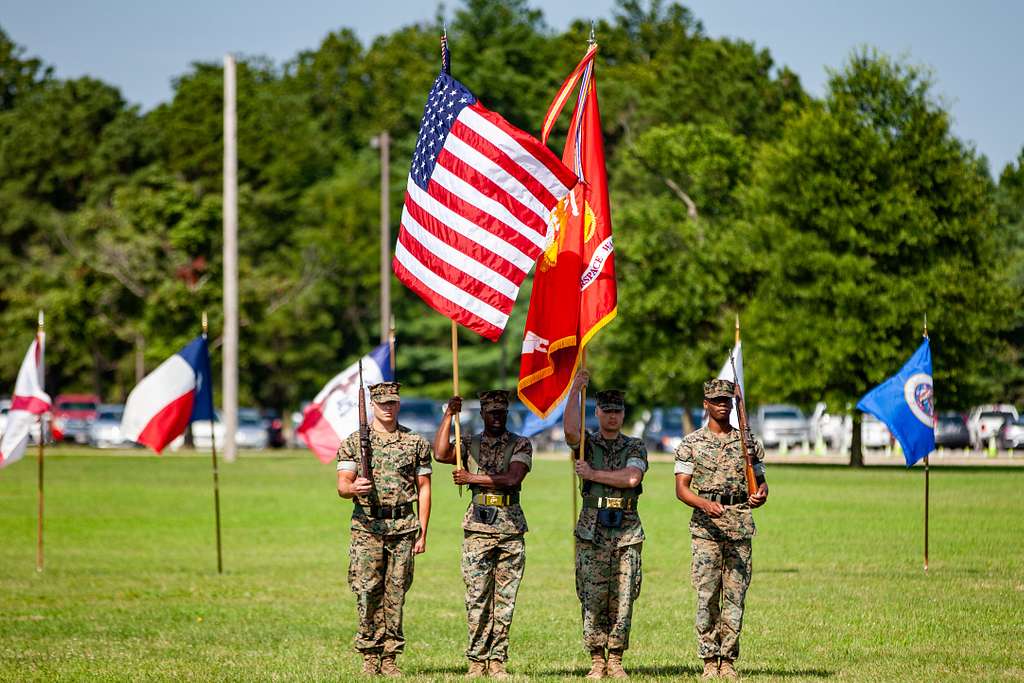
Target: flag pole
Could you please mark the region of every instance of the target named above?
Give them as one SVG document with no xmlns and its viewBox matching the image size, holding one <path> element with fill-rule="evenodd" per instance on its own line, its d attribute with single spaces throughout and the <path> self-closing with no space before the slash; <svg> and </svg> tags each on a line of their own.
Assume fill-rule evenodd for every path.
<svg viewBox="0 0 1024 683">
<path fill-rule="evenodd" d="M 37 486 L 38 494 L 37 529 L 36 568 L 36 572 L 42 572 L 44 568 L 44 547 L 43 543 L 44 523 L 44 470 L 45 414 L 39 414 L 39 429 Z M 39 348 L 40 339 L 44 333 L 44 313 L 41 309 L 38 314 L 37 341 L 37 351 Z M 41 358 L 40 368 L 42 371 L 42 362 Z M 40 383 L 45 386 L 45 382 Z"/>
<path fill-rule="evenodd" d="M 586 405 L 587 389 L 585 384 L 581 389 L 580 410 L 581 414 L 580 419 L 580 435 L 579 458 L 585 459 L 586 430 Z M 575 527 L 578 516 L 578 506 L 577 493 L 578 479 L 575 469 L 575 458 L 571 455 L 570 459 L 571 471 L 572 515 L 573 529 Z M 586 370 L 586 346 L 581 351 L 581 369 Z"/>
<path fill-rule="evenodd" d="M 580 409 L 580 429 L 579 458 L 585 459 L 586 429 L 586 401 L 587 395 L 586 384 L 581 388 Z M 575 469 L 575 458 L 570 451 L 571 481 L 572 507 L 572 529 L 576 526 L 578 515 L 578 507 L 577 494 L 578 480 Z M 590 34 L 588 40 L 588 50 L 596 44 L 595 29 L 595 24 L 592 19 Z M 581 348 L 581 369 L 586 370 L 586 347 Z"/>
<path fill-rule="evenodd" d="M 927 573 L 929 566 L 929 467 L 929 454 L 924 455 L 925 477 L 924 506 L 924 571 Z M 927 315 L 925 312 L 923 324 L 923 336 L 926 340 L 929 338 L 927 320 Z M 934 397 L 933 399 L 933 411 L 934 409 Z"/>
<path fill-rule="evenodd" d="M 393 313 L 390 317 L 390 323 L 388 336 L 389 350 L 390 368 L 392 380 L 397 380 L 396 371 L 395 343 L 396 339 L 395 330 L 396 325 Z"/>
<path fill-rule="evenodd" d="M 218 574 L 223 574 L 221 530 L 220 508 L 219 499 L 219 483 L 218 462 L 216 450 L 214 422 L 212 409 L 210 419 L 212 468 L 214 495 L 217 559 Z M 208 319 L 207 312 L 203 310 L 202 317 L 202 335 L 205 342 L 208 335 Z M 211 398 L 212 396 L 212 386 L 211 388 Z"/>
<path fill-rule="evenodd" d="M 455 396 L 459 396 L 459 376 L 458 353 L 458 327 L 455 321 L 451 319 L 451 337 L 453 372 L 453 392 Z M 463 470 L 463 463 L 461 445 L 461 429 L 459 412 L 454 415 L 456 465 L 456 469 Z M 458 488 L 460 497 L 463 495 L 463 488 L 460 484 Z"/>
<path fill-rule="evenodd" d="M 741 342 L 740 325 L 740 321 L 738 312 L 735 317 L 735 344 L 737 345 Z M 738 382 L 738 376 L 736 379 Z"/>
</svg>

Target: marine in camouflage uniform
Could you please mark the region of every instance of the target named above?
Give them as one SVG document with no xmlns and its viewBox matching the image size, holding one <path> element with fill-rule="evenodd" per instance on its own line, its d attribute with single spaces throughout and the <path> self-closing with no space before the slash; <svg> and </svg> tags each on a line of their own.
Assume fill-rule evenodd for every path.
<svg viewBox="0 0 1024 683">
<path fill-rule="evenodd" d="M 739 638 L 743 620 L 745 596 L 751 579 L 751 540 L 756 532 L 751 508 L 763 504 L 767 496 L 767 486 L 764 479 L 764 452 L 759 442 L 750 439 L 749 449 L 759 487 L 757 494 L 748 497 L 740 432 L 729 424 L 735 386 L 730 380 L 714 379 L 704 384 L 705 407 L 709 415 L 709 424 L 687 435 L 675 451 L 676 495 L 693 509 L 690 525 L 692 549 L 692 581 L 697 593 L 696 630 L 699 656 L 705 661 L 705 677 L 736 677 L 733 662 L 739 657 Z"/>
<path fill-rule="evenodd" d="M 642 580 L 641 554 L 644 534 L 637 508 L 642 478 L 648 467 L 646 448 L 641 440 L 623 435 L 620 430 L 624 413 L 624 391 L 608 390 L 596 393 L 600 429 L 586 435 L 583 457 L 576 462 L 576 471 L 580 475 L 583 504 L 575 531 L 576 545 L 576 588 L 582 611 L 584 647 L 591 653 L 592 667 L 587 678 L 623 678 L 628 676 L 622 667 L 622 654 L 629 646 L 633 605 L 640 593 Z M 579 390 L 588 379 L 585 371 L 581 371 L 570 390 L 570 401 L 566 408 L 566 416 L 575 415 L 566 420 L 565 432 L 568 445 L 578 453 L 579 446 L 572 437 L 579 434 Z"/>
<path fill-rule="evenodd" d="M 369 387 L 375 418 L 370 432 L 372 489 L 362 495 L 352 490 L 360 460 L 360 440 L 358 431 L 348 436 L 338 449 L 339 495 L 355 498 L 351 522 L 350 558 L 348 584 L 356 596 L 359 625 L 354 641 L 356 650 L 364 656 L 364 674 L 400 675 L 394 659 L 403 652 L 405 644 L 402 621 L 405 596 L 413 581 L 414 553 L 424 551 L 429 507 L 422 504 L 418 518 L 416 506 L 424 492 L 429 500 L 429 477 L 431 473 L 431 449 L 426 439 L 391 419 L 393 431 L 387 431 L 377 418 L 381 409 L 398 411 L 399 383 L 385 382 Z"/>
<path fill-rule="evenodd" d="M 486 674 L 499 678 L 508 677 L 504 665 L 508 658 L 509 635 L 518 589 L 524 573 L 526 556 L 524 535 L 528 529 L 525 516 L 519 503 L 521 482 L 532 466 L 532 447 L 529 439 L 509 432 L 506 427 L 511 392 L 494 390 L 480 393 L 480 411 L 485 425 L 482 433 L 462 438 L 462 450 L 466 469 L 453 472 L 454 483 L 469 485 L 473 497 L 463 519 L 462 572 L 466 588 L 465 599 L 469 637 L 466 655 L 469 662 L 469 677 L 477 677 Z M 449 442 L 450 420 L 445 419 L 435 438 L 435 457 L 440 462 L 455 463 L 454 445 Z M 446 418 L 450 418 L 461 410 L 461 400 L 454 396 L 448 403 Z"/>
</svg>

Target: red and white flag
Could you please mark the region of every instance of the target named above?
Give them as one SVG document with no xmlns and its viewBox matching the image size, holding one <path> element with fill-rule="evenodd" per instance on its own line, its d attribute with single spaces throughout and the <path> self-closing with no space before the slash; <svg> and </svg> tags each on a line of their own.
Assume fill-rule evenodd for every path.
<svg viewBox="0 0 1024 683">
<path fill-rule="evenodd" d="M 492 341 L 500 338 L 523 281 L 549 241 L 549 212 L 577 184 L 577 177 L 540 141 L 508 123 L 503 117 L 484 108 L 466 87 L 442 70 L 431 89 L 425 108 L 408 180 L 404 208 L 392 266 L 398 278 L 435 310 Z"/>
<path fill-rule="evenodd" d="M 359 360 L 331 379 L 304 410 L 302 422 L 296 432 L 323 463 L 333 460 L 343 440 L 358 429 Z M 390 345 L 384 342 L 362 358 L 364 388 L 385 381 L 393 381 L 393 374 L 390 368 Z M 370 405 L 368 389 L 365 398 L 368 409 Z"/>
<path fill-rule="evenodd" d="M 563 161 L 571 165 L 581 182 L 558 205 L 552 215 L 553 241 L 540 260 L 534 282 L 524 335 L 518 391 L 521 401 L 540 417 L 546 417 L 565 397 L 584 348 L 596 333 L 616 316 L 617 299 L 612 232 L 603 145 L 594 68 L 596 44 L 586 54 L 574 71 L 566 80 L 549 108 L 542 129 L 542 140 L 546 141 L 564 106 L 579 85 L 578 96 L 563 153 Z"/>
<path fill-rule="evenodd" d="M 121 433 L 124 438 L 147 446 L 159 455 L 169 443 L 185 432 L 188 424 L 198 420 L 210 420 L 214 417 L 212 382 L 208 346 L 204 336 L 199 336 L 143 378 L 128 395 L 121 423 Z"/>
<path fill-rule="evenodd" d="M 31 429 L 39 423 L 40 415 L 51 411 L 51 399 L 44 389 L 44 365 L 45 333 L 40 329 L 24 358 L 18 374 L 4 431 L 0 443 L 0 469 L 22 458 L 27 446 Z"/>
</svg>

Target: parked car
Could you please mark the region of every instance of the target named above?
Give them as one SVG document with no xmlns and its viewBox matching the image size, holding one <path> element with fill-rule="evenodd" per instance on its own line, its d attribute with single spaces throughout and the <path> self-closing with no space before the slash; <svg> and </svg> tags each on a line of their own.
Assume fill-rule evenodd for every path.
<svg viewBox="0 0 1024 683">
<path fill-rule="evenodd" d="M 267 432 L 268 445 L 272 448 L 281 448 L 286 444 L 283 428 L 283 423 L 279 412 L 273 409 L 261 409 L 260 414 Z"/>
<path fill-rule="evenodd" d="M 0 399 L 0 435 L 3 434 L 6 428 L 7 420 L 7 414 L 11 406 L 11 399 Z"/>
<path fill-rule="evenodd" d="M 476 399 L 463 401 L 461 417 L 462 421 L 462 433 L 467 434 L 474 434 L 483 431 L 483 422 L 480 412 L 480 402 Z M 512 432 L 519 433 L 529 410 L 515 399 L 510 405 L 508 410 L 507 429 Z M 446 405 L 442 405 L 440 409 L 443 415 Z M 405 407 L 403 402 L 403 412 Z"/>
<path fill-rule="evenodd" d="M 651 410 L 650 416 L 643 428 L 642 437 L 649 451 L 674 452 L 681 441 L 686 432 L 684 428 L 682 407 L 656 407 Z M 691 430 L 701 427 L 703 418 L 703 409 L 690 409 Z"/>
<path fill-rule="evenodd" d="M 536 450 L 563 451 L 567 449 L 563 427 L 564 415 L 556 420 L 554 424 L 543 431 L 531 437 Z M 599 429 L 599 422 L 596 415 L 597 402 L 595 398 L 588 398 L 586 402 L 584 424 L 587 431 L 592 433 Z M 627 418 L 630 412 L 627 407 Z"/>
<path fill-rule="evenodd" d="M 1019 416 L 1018 412 L 1014 406 L 1009 404 L 996 404 L 994 405 L 984 405 L 973 408 L 970 413 L 967 422 L 971 440 L 971 445 L 975 448 L 979 449 L 986 445 L 989 439 L 996 436 L 1003 423 L 1008 420 L 1015 422 Z"/>
<path fill-rule="evenodd" d="M 292 411 L 289 417 L 291 422 L 288 432 L 288 442 L 291 448 L 305 448 L 307 446 L 298 433 L 298 429 L 302 424 L 306 408 L 313 402 L 309 400 L 302 400 L 297 410 Z"/>
<path fill-rule="evenodd" d="M 124 409 L 124 404 L 104 404 L 99 406 L 96 419 L 90 423 L 88 433 L 88 444 L 98 448 L 117 448 L 131 446 L 132 442 L 123 437 L 121 433 L 121 425 Z"/>
<path fill-rule="evenodd" d="M 1024 415 L 1014 420 L 1008 420 L 1003 424 L 998 433 L 998 439 L 999 447 L 1004 449 L 1017 448 L 1024 446 Z"/>
<path fill-rule="evenodd" d="M 241 448 L 264 449 L 268 444 L 268 433 L 259 410 L 255 408 L 239 408 L 238 415 L 238 423 L 235 439 L 237 447 Z M 212 436 L 210 420 L 200 420 L 192 424 L 193 441 L 196 449 L 210 449 L 212 440 L 218 449 L 223 447 L 225 431 L 220 410 L 215 412 L 215 416 Z"/>
<path fill-rule="evenodd" d="M 849 446 L 852 429 L 852 422 L 849 414 L 832 414 L 828 412 L 827 404 L 823 402 L 818 402 L 812 415 L 809 420 L 810 432 L 810 440 L 816 444 L 820 438 L 829 449 L 844 450 Z"/>
<path fill-rule="evenodd" d="M 94 394 L 61 394 L 56 397 L 53 411 L 56 429 L 61 433 L 64 441 L 72 441 L 83 444 L 88 442 L 90 424 L 96 419 L 101 402 L 100 397 Z"/>
<path fill-rule="evenodd" d="M 431 399 L 411 397 L 402 397 L 398 419 L 399 423 L 424 437 L 432 444 L 436 432 L 441 423 L 443 416 L 443 406 L 442 402 Z"/>
<path fill-rule="evenodd" d="M 758 407 L 754 420 L 755 433 L 759 434 L 766 447 L 777 447 L 784 441 L 789 445 L 810 441 L 810 425 L 809 421 L 798 407 L 790 405 L 772 404 Z"/>
<path fill-rule="evenodd" d="M 887 426 L 873 415 L 865 413 L 862 419 L 861 430 L 862 448 L 869 449 L 879 449 L 887 447 L 892 444 L 892 436 Z"/>
<path fill-rule="evenodd" d="M 970 447 L 970 434 L 964 418 L 958 413 L 944 413 L 938 417 L 935 427 L 935 446 L 940 447 L 962 449 Z"/>
</svg>

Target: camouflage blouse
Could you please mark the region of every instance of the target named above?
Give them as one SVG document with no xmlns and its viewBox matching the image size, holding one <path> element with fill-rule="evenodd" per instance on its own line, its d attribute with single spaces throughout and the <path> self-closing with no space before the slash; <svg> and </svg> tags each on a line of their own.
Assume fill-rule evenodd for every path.
<svg viewBox="0 0 1024 683">
<path fill-rule="evenodd" d="M 522 462 L 529 471 L 532 467 L 532 445 L 528 438 L 507 431 L 496 439 L 480 433 L 480 458 L 475 464 L 476 473 L 491 475 L 499 474 L 504 471 L 505 450 L 511 440 L 515 441 L 509 463 Z M 524 534 L 528 529 L 526 519 L 519 503 L 507 506 L 497 507 L 497 515 L 492 525 L 474 521 L 472 511 L 471 503 L 464 516 L 462 527 L 468 531 L 495 534 Z M 471 448 L 471 438 L 463 436 L 463 456 L 467 470 L 473 472 Z"/>
<path fill-rule="evenodd" d="M 575 531 L 576 538 L 599 544 L 623 547 L 643 542 L 645 538 L 638 511 L 624 511 L 622 525 L 618 528 L 601 527 L 597 523 L 598 509 L 583 507 L 580 513 Z M 599 469 L 612 470 L 634 467 L 645 473 L 648 467 L 648 460 L 646 448 L 642 440 L 620 434 L 613 440 L 606 440 L 598 431 L 587 433 L 586 442 L 587 460 L 593 467 L 592 456 L 592 447 L 596 446 L 605 452 L 605 465 Z M 604 495 L 615 496 L 617 491 L 593 482 L 590 495 Z"/>
<path fill-rule="evenodd" d="M 739 430 L 735 429 L 726 434 L 716 434 L 707 427 L 702 427 L 685 437 L 675 451 L 675 474 L 688 474 L 692 476 L 691 485 L 698 493 L 721 493 L 727 495 L 746 495 L 746 484 L 740 434 Z M 709 516 L 702 510 L 695 508 L 691 516 L 690 531 L 693 536 L 717 541 L 750 539 L 756 531 L 751 509 L 747 503 L 735 506 L 726 506 L 724 514 L 716 519 Z M 763 473 L 764 450 L 759 441 L 755 440 L 751 443 L 751 457 L 756 472 Z"/>
<path fill-rule="evenodd" d="M 370 437 L 372 453 L 371 466 L 374 489 L 368 496 L 357 497 L 355 501 L 363 506 L 394 506 L 417 501 L 418 495 L 417 476 L 431 473 L 431 448 L 426 439 L 399 424 L 395 432 L 381 432 L 370 429 Z M 373 519 L 354 508 L 351 525 L 352 529 L 383 535 L 397 535 L 418 531 L 419 525 L 415 515 L 400 519 Z M 357 471 L 360 455 L 358 430 L 343 440 L 337 454 L 338 470 Z"/>
</svg>

